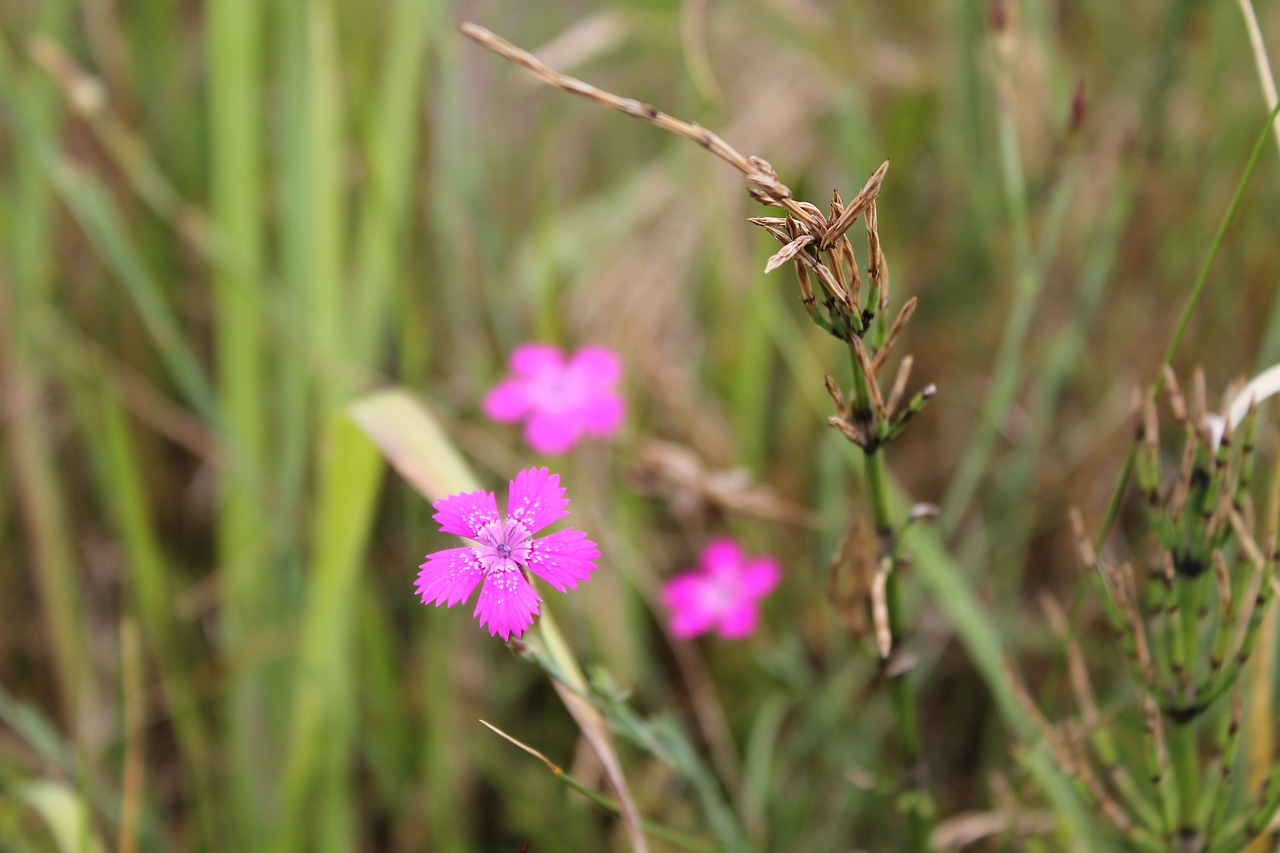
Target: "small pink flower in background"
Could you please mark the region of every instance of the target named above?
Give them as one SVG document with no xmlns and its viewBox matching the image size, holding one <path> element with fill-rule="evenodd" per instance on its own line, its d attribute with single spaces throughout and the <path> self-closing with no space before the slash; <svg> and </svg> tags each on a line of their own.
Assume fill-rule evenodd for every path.
<svg viewBox="0 0 1280 853">
<path fill-rule="evenodd" d="M 416 588 L 424 603 L 452 606 L 469 598 L 477 584 L 484 581 L 474 614 L 492 635 L 501 635 L 504 641 L 523 634 L 538 613 L 540 599 L 523 572 L 528 569 L 561 593 L 588 578 L 600 553 L 583 532 L 568 528 L 537 538 L 533 534 L 568 514 L 564 488 L 559 485 L 559 477 L 541 468 L 521 470 L 509 485 L 506 515 L 499 514 L 494 492 L 476 491 L 452 495 L 435 502 L 435 518 L 442 531 L 471 539 L 478 544 L 441 551 L 428 555 L 417 577 Z"/>
<path fill-rule="evenodd" d="M 488 393 L 482 406 L 491 419 L 503 422 L 526 420 L 525 436 L 530 446 L 541 453 L 556 454 L 566 452 L 583 436 L 608 437 L 618 430 L 625 413 L 624 400 L 615 388 L 622 374 L 619 359 L 611 350 L 600 346 L 584 346 L 566 360 L 564 353 L 554 346 L 538 343 L 527 343 L 516 347 L 509 359 L 510 377 L 504 379 Z"/>
<path fill-rule="evenodd" d="M 741 639 L 755 631 L 759 616 L 758 604 L 779 582 L 781 575 L 779 564 L 771 557 L 748 557 L 734 539 L 718 538 L 705 545 L 698 566 L 669 580 L 663 586 L 662 597 L 671 612 L 670 630 L 676 638 L 689 638 L 714 629 L 726 639 Z"/>
</svg>

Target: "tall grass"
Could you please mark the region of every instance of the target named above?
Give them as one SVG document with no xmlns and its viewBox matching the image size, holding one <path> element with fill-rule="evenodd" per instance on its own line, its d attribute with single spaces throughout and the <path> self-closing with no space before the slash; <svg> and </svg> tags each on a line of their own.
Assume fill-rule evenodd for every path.
<svg viewBox="0 0 1280 853">
<path fill-rule="evenodd" d="M 1092 824 L 1056 773 L 1002 667 L 1010 659 L 1049 706 L 1064 701 L 1058 643 L 1039 617 L 1038 594 L 1075 597 L 1082 581 L 1064 519 L 1072 503 L 1099 530 L 1128 445 L 1130 394 L 1154 382 L 1194 271 L 1210 248 L 1268 109 L 1235 4 L 886 4 L 618 2 L 585 19 L 579 4 L 307 1 L 113 4 L 48 0 L 0 5 L 0 590 L 0 848 L 89 849 L 627 849 L 623 824 L 476 721 L 479 717 L 545 755 L 585 789 L 607 790 L 555 690 L 458 612 L 421 608 L 410 583 L 422 553 L 441 547 L 426 499 L 391 474 L 349 407 L 390 382 L 423 397 L 444 431 L 431 441 L 462 455 L 487 488 L 531 463 L 515 433 L 482 421 L 477 403 L 513 345 L 528 339 L 610 343 L 624 356 L 631 413 L 624 438 L 556 462 L 574 499 L 575 523 L 602 543 L 602 572 L 576 596 L 552 601 L 568 646 L 618 681 L 616 749 L 641 816 L 661 826 L 653 850 L 746 838 L 756 850 L 891 849 L 907 837 L 893 802 L 897 756 L 874 662 L 859 654 L 825 602 L 826 565 L 850 516 L 868 512 L 859 459 L 825 429 L 824 371 L 849 386 L 849 367 L 807 320 L 786 279 L 759 274 L 770 247 L 743 223 L 757 211 L 729 169 L 689 143 L 543 90 L 456 35 L 463 13 L 527 47 L 555 43 L 556 67 L 693 120 L 769 160 L 804 198 L 855 189 L 884 157 L 893 161 L 878 209 L 897 304 L 913 293 L 921 299 L 906 346 L 941 392 L 888 458 L 894 514 L 911 499 L 943 503 L 942 523 L 911 526 L 907 586 L 924 761 L 938 816 L 1066 814 L 1039 843 L 1058 850 Z M 1274 148 L 1262 150 L 1173 361 L 1181 373 L 1203 363 L 1212 389 L 1248 372 L 1280 339 L 1273 226 L 1280 209 Z M 756 641 L 672 646 L 655 590 L 721 528 L 784 560 L 787 574 Z M 718 528 L 633 491 L 629 472 L 647 436 L 681 443 L 718 471 L 740 466 L 790 504 L 817 510 L 817 529 L 732 515 Z M 1081 592 L 1074 612 L 1081 653 L 1105 661 L 1109 642 L 1093 595 Z M 1112 547 L 1123 553 L 1142 525 L 1121 495 Z M 1256 655 L 1253 696 L 1271 695 L 1275 655 Z M 1275 470 L 1275 428 L 1259 422 L 1260 470 Z M 1280 17 L 1257 5 L 1262 42 L 1280 44 Z M 1103 667 L 1100 702 L 1121 708 L 1125 694 Z M 1258 484 L 1259 518 L 1276 516 L 1264 483 Z"/>
</svg>

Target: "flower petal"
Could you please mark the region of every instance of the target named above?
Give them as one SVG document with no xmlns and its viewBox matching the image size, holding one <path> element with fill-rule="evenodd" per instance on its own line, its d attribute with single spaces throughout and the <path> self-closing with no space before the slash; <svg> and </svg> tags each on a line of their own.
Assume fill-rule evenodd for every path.
<svg viewBox="0 0 1280 853">
<path fill-rule="evenodd" d="M 501 422 L 513 422 L 523 417 L 532 406 L 525 383 L 518 379 L 505 379 L 489 391 L 483 401 L 483 411 L 490 419 Z"/>
<path fill-rule="evenodd" d="M 580 378 L 596 385 L 612 385 L 620 379 L 622 370 L 620 360 L 613 351 L 603 346 L 589 345 L 581 348 L 574 354 L 568 365 L 568 369 L 574 372 Z"/>
<path fill-rule="evenodd" d="M 546 467 L 533 469 L 525 469 L 519 472 L 509 486 L 507 512 L 508 518 L 520 522 L 531 534 L 568 515 L 566 508 L 569 502 L 565 496 L 565 489 L 559 485 L 559 475 L 550 473 Z"/>
<path fill-rule="evenodd" d="M 743 599 L 732 607 L 720 617 L 717 629 L 718 633 L 727 639 L 742 639 L 753 633 L 757 625 L 759 617 L 759 610 L 753 600 Z"/>
<path fill-rule="evenodd" d="M 424 604 L 430 604 L 452 606 L 468 598 L 483 575 L 483 568 L 474 549 L 465 547 L 444 550 L 427 555 L 426 562 L 421 564 L 415 587 Z"/>
<path fill-rule="evenodd" d="M 560 349 L 552 345 L 541 343 L 526 343 L 518 346 L 513 350 L 509 358 L 509 366 L 513 373 L 521 377 L 531 378 L 547 372 L 560 373 L 564 368 L 564 357 Z"/>
<path fill-rule="evenodd" d="M 767 596 L 778 583 L 781 577 L 781 570 L 777 561 L 770 557 L 762 557 L 751 560 L 744 566 L 740 578 L 740 586 L 743 596 L 754 599 L 759 599 Z"/>
<path fill-rule="evenodd" d="M 520 571 L 514 567 L 508 570 L 491 572 L 486 578 L 478 599 L 474 614 L 479 620 L 481 625 L 488 627 L 491 635 L 501 635 L 505 642 L 513 634 L 518 637 L 532 624 L 533 617 L 538 614 L 540 598 Z"/>
<path fill-rule="evenodd" d="M 706 607 L 705 582 L 702 577 L 694 573 L 687 573 L 678 576 L 665 583 L 662 590 L 662 599 L 671 612 L 670 631 L 674 637 L 684 639 L 704 633 L 710 629 L 717 619 L 718 613 L 713 609 Z"/>
<path fill-rule="evenodd" d="M 585 398 L 575 410 L 581 429 L 586 433 L 601 437 L 608 437 L 617 431 L 625 417 L 626 408 L 624 399 L 613 390 L 595 391 L 591 397 Z"/>
<path fill-rule="evenodd" d="M 578 420 L 569 413 L 540 410 L 536 410 L 525 426 L 525 436 L 530 446 L 539 452 L 547 454 L 559 454 L 565 452 L 579 439 L 580 431 Z"/>
<path fill-rule="evenodd" d="M 595 561 L 600 555 L 595 543 L 587 538 L 585 533 L 572 529 L 565 529 L 534 540 L 529 544 L 528 569 L 559 591 L 563 592 L 568 588 L 576 588 L 578 581 L 587 579 L 596 568 Z"/>
<path fill-rule="evenodd" d="M 499 519 L 495 496 L 493 492 L 473 491 L 445 497 L 434 504 L 436 512 L 433 517 L 440 525 L 443 532 L 475 539 L 479 537 L 481 529 L 486 525 Z"/>
<path fill-rule="evenodd" d="M 735 576 L 740 573 L 744 557 L 741 547 L 734 539 L 726 537 L 719 537 L 708 542 L 704 547 L 701 553 L 699 567 L 707 573 L 716 576 Z"/>
</svg>

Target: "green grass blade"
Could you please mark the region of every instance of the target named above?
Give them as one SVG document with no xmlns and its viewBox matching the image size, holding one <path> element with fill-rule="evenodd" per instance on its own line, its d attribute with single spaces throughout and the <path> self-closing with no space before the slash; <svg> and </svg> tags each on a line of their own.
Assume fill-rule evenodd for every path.
<svg viewBox="0 0 1280 853">
<path fill-rule="evenodd" d="M 376 501 L 384 467 L 378 449 L 350 419 L 340 415 L 333 422 L 325 445 L 320 477 L 310 582 L 297 647 L 298 657 L 283 786 L 283 809 L 278 850 L 350 850 L 357 844 L 353 831 L 355 800 L 350 764 L 356 724 L 354 690 L 355 672 L 354 609 L 364 551 L 373 527 Z"/>
<path fill-rule="evenodd" d="M 61 853 L 104 853 L 107 849 L 93 828 L 90 809 L 80 796 L 63 783 L 50 780 L 23 783 L 10 792 L 11 796 L 34 810 L 41 816 Z"/>
<path fill-rule="evenodd" d="M 268 404 L 262 368 L 262 305 L 264 238 L 262 203 L 263 19 L 266 8 L 255 0 L 216 0 L 207 7 L 205 38 L 209 133 L 210 219 L 221 255 L 229 261 L 214 267 L 212 281 L 218 397 L 223 410 L 218 423 L 235 458 L 221 484 L 224 493 L 216 525 L 223 605 L 220 642 L 228 654 L 254 639 L 269 623 L 266 607 L 273 599 L 265 545 L 267 509 L 238 474 L 239 470 L 262 471 L 267 457 L 264 415 Z M 247 846 L 263 836 L 264 805 L 271 800 L 275 733 L 262 669 L 232 669 L 228 675 L 227 740 L 224 751 L 233 817 L 231 825 L 234 846 Z"/>
<path fill-rule="evenodd" d="M 399 0 L 390 8 L 389 40 L 365 140 L 368 181 L 356 242 L 355 278 L 357 286 L 353 298 L 356 351 L 362 364 L 374 358 L 381 328 L 386 319 L 387 303 L 396 283 L 398 254 L 406 238 L 419 138 L 413 127 L 419 116 L 428 35 L 442 24 L 442 5 L 435 0 Z"/>
<path fill-rule="evenodd" d="M 184 654 L 190 646 L 183 641 L 173 615 L 172 564 L 164 555 L 153 525 L 154 514 L 146 494 L 145 479 L 121 404 L 100 386 L 82 392 L 94 402 L 92 420 L 99 424 L 94 450 L 99 462 L 99 479 L 103 505 L 111 516 L 118 531 L 128 569 L 127 580 L 136 611 L 140 616 L 148 645 L 159 670 L 162 690 L 173 722 L 185 772 L 207 849 L 218 849 L 211 767 L 212 752 L 208 732 L 200 713 L 189 661 Z"/>
</svg>

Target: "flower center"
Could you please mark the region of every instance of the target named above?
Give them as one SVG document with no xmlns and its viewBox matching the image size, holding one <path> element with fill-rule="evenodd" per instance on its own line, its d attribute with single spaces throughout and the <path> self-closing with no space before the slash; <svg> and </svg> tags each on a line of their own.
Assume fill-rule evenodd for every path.
<svg viewBox="0 0 1280 853">
<path fill-rule="evenodd" d="M 525 526 L 518 521 L 504 517 L 487 523 L 481 530 L 478 540 L 483 547 L 477 552 L 481 557 L 486 572 L 495 571 L 510 571 L 515 566 L 524 567 L 528 562 L 530 535 Z"/>
<path fill-rule="evenodd" d="M 705 579 L 702 597 L 704 606 L 711 611 L 722 615 L 737 605 L 741 598 L 740 584 L 736 578 L 721 576 L 712 576 Z"/>
</svg>

